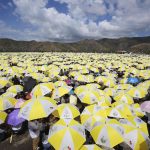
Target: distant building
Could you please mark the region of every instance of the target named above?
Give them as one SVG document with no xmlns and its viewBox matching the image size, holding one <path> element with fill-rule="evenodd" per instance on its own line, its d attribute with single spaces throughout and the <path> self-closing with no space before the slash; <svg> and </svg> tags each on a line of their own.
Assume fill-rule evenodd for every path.
<svg viewBox="0 0 150 150">
<path fill-rule="evenodd" d="M 126 54 L 128 52 L 124 50 L 118 50 L 117 53 L 120 54 Z"/>
</svg>

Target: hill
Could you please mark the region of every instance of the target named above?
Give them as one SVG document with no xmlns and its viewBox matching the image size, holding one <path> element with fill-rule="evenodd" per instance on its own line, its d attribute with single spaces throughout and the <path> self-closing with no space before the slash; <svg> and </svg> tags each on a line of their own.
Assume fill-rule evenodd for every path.
<svg viewBox="0 0 150 150">
<path fill-rule="evenodd" d="M 116 53 L 115 52 L 123 51 L 124 50 L 128 52 L 139 53 L 150 54 L 150 36 L 148 37 L 139 37 L 127 38 L 111 39 L 103 38 L 105 39 L 95 40 L 85 40 L 73 43 L 67 43 L 47 42 L 27 41 L 18 41 L 10 39 L 0 39 L 0 52 L 108 52 L 108 53 L 112 52 Z"/>
</svg>

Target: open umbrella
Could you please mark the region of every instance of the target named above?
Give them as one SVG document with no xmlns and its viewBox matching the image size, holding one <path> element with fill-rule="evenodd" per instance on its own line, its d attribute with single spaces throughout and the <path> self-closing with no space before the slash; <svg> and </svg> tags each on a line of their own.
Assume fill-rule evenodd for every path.
<svg viewBox="0 0 150 150">
<path fill-rule="evenodd" d="M 111 148 L 123 142 L 124 140 L 123 138 L 124 130 L 120 123 L 117 120 L 113 119 L 108 119 L 104 122 L 99 122 L 95 123 L 95 126 L 94 124 L 93 128 L 90 133 L 91 133 L 91 134 L 93 138 L 96 143 L 97 144 Z"/>
<path fill-rule="evenodd" d="M 70 86 L 60 86 L 62 87 L 55 88 L 53 91 L 52 98 L 55 99 L 59 98 L 66 94 L 67 94 L 71 91 L 72 87 Z"/>
<path fill-rule="evenodd" d="M 127 81 L 129 84 L 138 84 L 140 82 L 139 78 L 135 77 L 129 77 Z"/>
<path fill-rule="evenodd" d="M 121 91 L 123 92 L 118 92 L 114 97 L 115 102 L 116 101 L 119 101 L 124 102 L 128 104 L 133 104 L 134 103 L 133 98 L 134 97 L 132 97 L 125 92 Z"/>
<path fill-rule="evenodd" d="M 142 103 L 141 106 L 140 106 L 142 111 L 150 113 L 150 101 L 146 101 Z"/>
<path fill-rule="evenodd" d="M 43 96 L 51 92 L 54 88 L 54 87 L 53 83 L 49 82 L 50 83 L 43 83 L 39 84 L 33 88 L 32 92 L 31 90 L 31 95 L 36 96 Z"/>
<path fill-rule="evenodd" d="M 101 106 L 97 105 L 92 105 L 85 107 L 85 108 L 82 113 L 81 116 L 81 122 L 85 127 L 88 131 L 92 131 L 91 130 L 94 124 L 98 121 L 105 121 L 105 120 L 107 117 L 107 113 L 106 109 L 107 111 L 106 107 Z"/>
<path fill-rule="evenodd" d="M 72 119 L 80 115 L 80 113 L 77 107 L 71 104 L 60 104 L 60 106 L 59 104 L 57 108 L 53 113 L 54 115 L 62 119 Z"/>
<path fill-rule="evenodd" d="M 147 91 L 146 91 L 143 89 L 138 88 L 136 87 L 132 87 L 134 88 L 130 88 L 127 92 L 127 94 L 128 94 L 135 98 L 143 98 L 147 95 Z"/>
<path fill-rule="evenodd" d="M 2 77 L 0 79 L 0 89 L 6 86 L 7 84 L 12 85 L 12 84 L 9 80 L 8 78 Z"/>
<path fill-rule="evenodd" d="M 23 86 L 19 85 L 14 85 L 12 86 L 7 89 L 7 92 L 11 92 L 16 93 L 24 91 L 23 90 Z"/>
<path fill-rule="evenodd" d="M 26 100 L 19 98 L 21 99 L 17 99 L 17 101 L 15 105 L 15 108 L 21 108 L 25 101 Z"/>
<path fill-rule="evenodd" d="M 83 145 L 80 150 L 102 150 L 100 147 L 95 144 L 90 144 L 92 145 Z"/>
<path fill-rule="evenodd" d="M 99 99 L 99 95 L 100 97 L 98 90 L 99 89 L 90 88 L 87 86 L 79 86 L 75 89 L 75 93 L 78 97 L 82 103 L 91 104 L 92 104 L 98 101 Z"/>
<path fill-rule="evenodd" d="M 55 101 L 52 99 L 48 97 L 36 97 L 38 98 L 33 98 L 25 102 L 20 110 L 19 115 L 19 117 L 21 117 L 27 120 L 32 120 L 37 119 L 44 118 L 51 114 L 56 108 L 56 106 L 57 106 Z"/>
<path fill-rule="evenodd" d="M 20 124 L 26 120 L 18 116 L 20 109 L 17 109 L 13 111 L 8 115 L 7 124 L 14 126 L 16 126 Z"/>
<path fill-rule="evenodd" d="M 127 144 L 134 150 L 141 150 L 139 149 L 149 150 L 149 142 L 150 144 L 149 140 L 148 135 L 147 135 L 140 129 L 143 129 L 139 127 L 134 125 L 129 121 L 127 119 L 123 119 L 121 120 L 120 121 L 120 122 L 124 128 L 125 133 L 124 134 L 124 139 Z"/>
<path fill-rule="evenodd" d="M 82 146 L 86 139 L 85 138 L 85 131 L 83 126 L 76 121 L 74 120 L 65 120 L 61 119 L 53 125 L 50 129 L 49 131 L 48 140 L 53 147 L 57 150 L 66 150 L 64 149 L 73 150 L 77 150 Z"/>
<path fill-rule="evenodd" d="M 0 111 L 0 124 L 3 124 L 5 122 L 7 115 L 7 113 L 2 111 L 1 113 Z"/>
<path fill-rule="evenodd" d="M 1 95 L 0 100 L 0 111 L 6 110 L 10 108 L 14 108 L 15 105 L 17 101 L 16 99 L 9 97 L 2 97 Z"/>
</svg>

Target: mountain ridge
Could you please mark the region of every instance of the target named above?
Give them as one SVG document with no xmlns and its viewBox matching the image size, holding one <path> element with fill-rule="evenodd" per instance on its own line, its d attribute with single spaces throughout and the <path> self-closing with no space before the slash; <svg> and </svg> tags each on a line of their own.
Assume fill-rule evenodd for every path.
<svg viewBox="0 0 150 150">
<path fill-rule="evenodd" d="M 97 40 L 93 40 L 87 39 L 76 42 L 68 43 L 53 42 L 45 41 L 34 41 L 36 40 L 28 41 L 19 41 L 7 38 L 0 38 L 0 52 L 95 52 L 102 53 L 100 52 L 107 53 L 117 53 L 123 51 L 137 53 L 150 54 L 150 36 L 146 36 L 148 37 L 126 37 L 122 38 L 114 39 L 105 38 Z"/>
</svg>

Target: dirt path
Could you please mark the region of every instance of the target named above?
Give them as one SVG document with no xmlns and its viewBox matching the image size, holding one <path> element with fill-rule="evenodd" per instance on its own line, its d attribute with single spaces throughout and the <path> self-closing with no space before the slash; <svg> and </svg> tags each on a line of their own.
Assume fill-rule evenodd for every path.
<svg viewBox="0 0 150 150">
<path fill-rule="evenodd" d="M 9 138 L 4 141 L 0 143 L 0 150 L 32 150 L 32 142 L 30 137 L 28 133 L 25 133 L 25 134 L 18 136 L 19 135 L 15 136 L 14 134 L 12 142 L 10 145 L 10 138 Z"/>
</svg>

